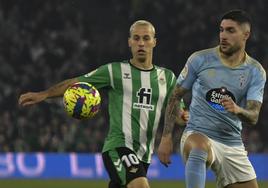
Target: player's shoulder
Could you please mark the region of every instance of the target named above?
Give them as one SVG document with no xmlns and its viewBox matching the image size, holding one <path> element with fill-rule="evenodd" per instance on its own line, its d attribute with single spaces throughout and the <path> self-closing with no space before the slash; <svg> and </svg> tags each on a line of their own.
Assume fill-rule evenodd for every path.
<svg viewBox="0 0 268 188">
<path fill-rule="evenodd" d="M 173 71 L 170 69 L 163 67 L 155 65 L 154 66 L 154 67 L 156 71 L 160 71 L 161 72 L 162 71 L 166 73 L 164 74 L 173 75 L 171 76 L 175 75 Z"/>
<path fill-rule="evenodd" d="M 113 61 L 106 64 L 107 65 L 118 65 L 125 64 L 129 64 L 129 60 L 116 60 L 118 61 Z"/>
<path fill-rule="evenodd" d="M 202 67 L 207 66 L 209 62 L 213 62 L 218 60 L 217 49 L 217 47 L 213 47 L 215 48 L 209 48 L 201 50 L 195 52 L 190 55 L 187 61 L 187 66 L 191 66 L 193 69 L 197 70 L 201 68 Z"/>
<path fill-rule="evenodd" d="M 202 59 L 212 56 L 216 56 L 217 52 L 217 47 L 212 47 L 214 48 L 209 48 L 196 51 L 195 52 L 191 54 L 190 58 L 202 58 Z"/>
<path fill-rule="evenodd" d="M 169 84 L 175 83 L 176 77 L 173 71 L 167 68 L 155 65 L 154 66 L 154 70 L 158 72 L 159 73 L 157 73 L 160 78 L 160 82 L 162 78 L 160 77 L 164 76 L 165 76 L 165 77 Z"/>
<path fill-rule="evenodd" d="M 246 62 L 250 67 L 251 65 L 254 69 L 255 70 L 261 73 L 261 74 L 265 79 L 266 77 L 266 72 L 265 70 L 259 61 L 252 57 L 248 55 L 247 56 Z"/>
<path fill-rule="evenodd" d="M 112 70 L 121 69 L 122 65 L 122 64 L 127 65 L 129 65 L 129 61 L 127 60 L 120 60 L 116 61 L 112 61 L 104 64 L 99 67 L 100 70 L 100 68 L 103 69 L 108 69 Z"/>
</svg>

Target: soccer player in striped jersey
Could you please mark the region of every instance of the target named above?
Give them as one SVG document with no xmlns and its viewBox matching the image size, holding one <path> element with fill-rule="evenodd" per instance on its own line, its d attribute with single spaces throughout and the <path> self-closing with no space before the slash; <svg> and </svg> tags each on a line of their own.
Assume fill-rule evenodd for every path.
<svg viewBox="0 0 268 188">
<path fill-rule="evenodd" d="M 62 96 L 65 90 L 72 84 L 79 81 L 91 83 L 97 88 L 107 88 L 109 100 L 109 132 L 104 144 L 103 151 L 103 161 L 111 180 L 109 183 L 109 188 L 129 187 L 134 188 L 148 188 L 149 186 L 146 176 L 151 159 L 154 147 L 154 141 L 160 118 L 161 112 L 165 107 L 168 99 L 176 83 L 176 78 L 172 71 L 152 64 L 153 50 L 156 45 L 155 30 L 154 26 L 150 22 L 143 20 L 139 20 L 132 24 L 128 41 L 133 57 L 129 60 L 114 62 L 104 65 L 89 73 L 82 76 L 64 81 L 42 92 L 33 93 L 33 92 L 22 95 L 19 100 L 19 104 L 23 106 L 31 105 L 52 97 Z M 182 118 L 187 120 L 187 111 Z"/>
<path fill-rule="evenodd" d="M 185 174 L 187 188 L 205 188 L 205 183 L 206 167 L 210 167 L 215 172 L 217 185 L 218 188 L 258 188 L 255 172 L 248 158 L 241 138 L 242 122 L 252 125 L 257 123 L 258 118 L 263 99 L 264 86 L 266 81 L 266 75 L 265 71 L 259 62 L 248 55 L 245 51 L 246 42 L 250 35 L 251 25 L 250 19 L 247 13 L 241 10 L 233 10 L 224 14 L 221 20 L 219 33 L 220 43 L 217 47 L 196 52 L 190 56 L 183 70 L 177 80 L 177 85 L 168 103 L 166 110 L 164 130 L 158 152 L 159 157 L 162 163 L 167 165 L 171 162 L 169 158 L 172 148 L 171 131 L 172 131 L 176 113 L 176 106 L 179 102 L 181 97 L 189 90 L 192 89 L 192 100 L 190 106 L 190 116 L 185 130 L 181 138 L 181 154 L 186 163 Z"/>
</svg>

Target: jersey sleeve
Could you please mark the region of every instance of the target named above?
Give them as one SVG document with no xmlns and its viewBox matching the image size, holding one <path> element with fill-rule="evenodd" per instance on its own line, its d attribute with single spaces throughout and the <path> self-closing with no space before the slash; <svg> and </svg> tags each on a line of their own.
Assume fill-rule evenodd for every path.
<svg viewBox="0 0 268 188">
<path fill-rule="evenodd" d="M 174 73 L 172 72 L 171 71 L 171 76 L 169 77 L 171 77 L 169 85 L 167 91 L 167 96 L 168 100 L 169 98 L 171 95 L 171 94 L 174 89 L 176 85 L 176 77 Z"/>
<path fill-rule="evenodd" d="M 263 101 L 264 88 L 266 80 L 266 74 L 265 70 L 261 67 L 260 69 L 254 69 L 253 72 L 249 88 L 247 94 L 247 100 L 255 100 L 261 102 Z"/>
<path fill-rule="evenodd" d="M 169 80 L 169 83 L 167 85 L 167 94 L 164 104 L 165 108 L 166 107 L 168 100 L 170 97 L 175 87 L 176 83 L 176 78 L 175 74 L 171 71 L 170 70 L 171 74 L 168 76 L 171 77 L 167 80 Z"/>
<path fill-rule="evenodd" d="M 91 84 L 97 88 L 97 89 L 105 87 L 109 87 L 110 85 L 110 79 L 109 72 L 108 68 L 109 64 L 101 66 L 100 67 L 84 75 L 77 77 L 80 82 L 86 82 Z"/>
<path fill-rule="evenodd" d="M 201 57 L 194 53 L 188 59 L 183 69 L 177 79 L 177 85 L 179 85 L 184 88 L 189 90 L 190 89 L 191 89 L 193 84 L 197 78 L 197 71 L 199 66 L 202 61 Z"/>
</svg>

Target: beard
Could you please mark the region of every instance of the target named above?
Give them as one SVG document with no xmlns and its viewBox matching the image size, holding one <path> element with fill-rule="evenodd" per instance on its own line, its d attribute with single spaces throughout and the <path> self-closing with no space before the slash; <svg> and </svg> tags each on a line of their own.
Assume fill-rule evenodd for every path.
<svg viewBox="0 0 268 188">
<path fill-rule="evenodd" d="M 227 56 L 231 56 L 235 53 L 239 51 L 241 48 L 240 46 L 236 45 L 234 46 L 232 46 L 228 48 L 225 50 L 220 46 L 220 52 Z"/>
</svg>

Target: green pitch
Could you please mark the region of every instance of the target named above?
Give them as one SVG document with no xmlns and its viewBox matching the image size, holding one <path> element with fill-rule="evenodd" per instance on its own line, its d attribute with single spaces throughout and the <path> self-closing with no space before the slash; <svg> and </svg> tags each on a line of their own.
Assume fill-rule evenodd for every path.
<svg viewBox="0 0 268 188">
<path fill-rule="evenodd" d="M 0 187 L 7 188 L 107 188 L 107 182 L 105 181 L 90 181 L 80 180 L 82 181 L 76 180 L 0 180 Z M 165 187 L 170 188 L 184 188 L 184 182 L 172 181 L 150 181 L 150 187 L 153 188 L 161 188 Z M 268 182 L 259 182 L 259 188 L 267 188 L 268 186 Z M 215 183 L 211 182 L 206 183 L 206 188 L 216 188 Z"/>
</svg>

